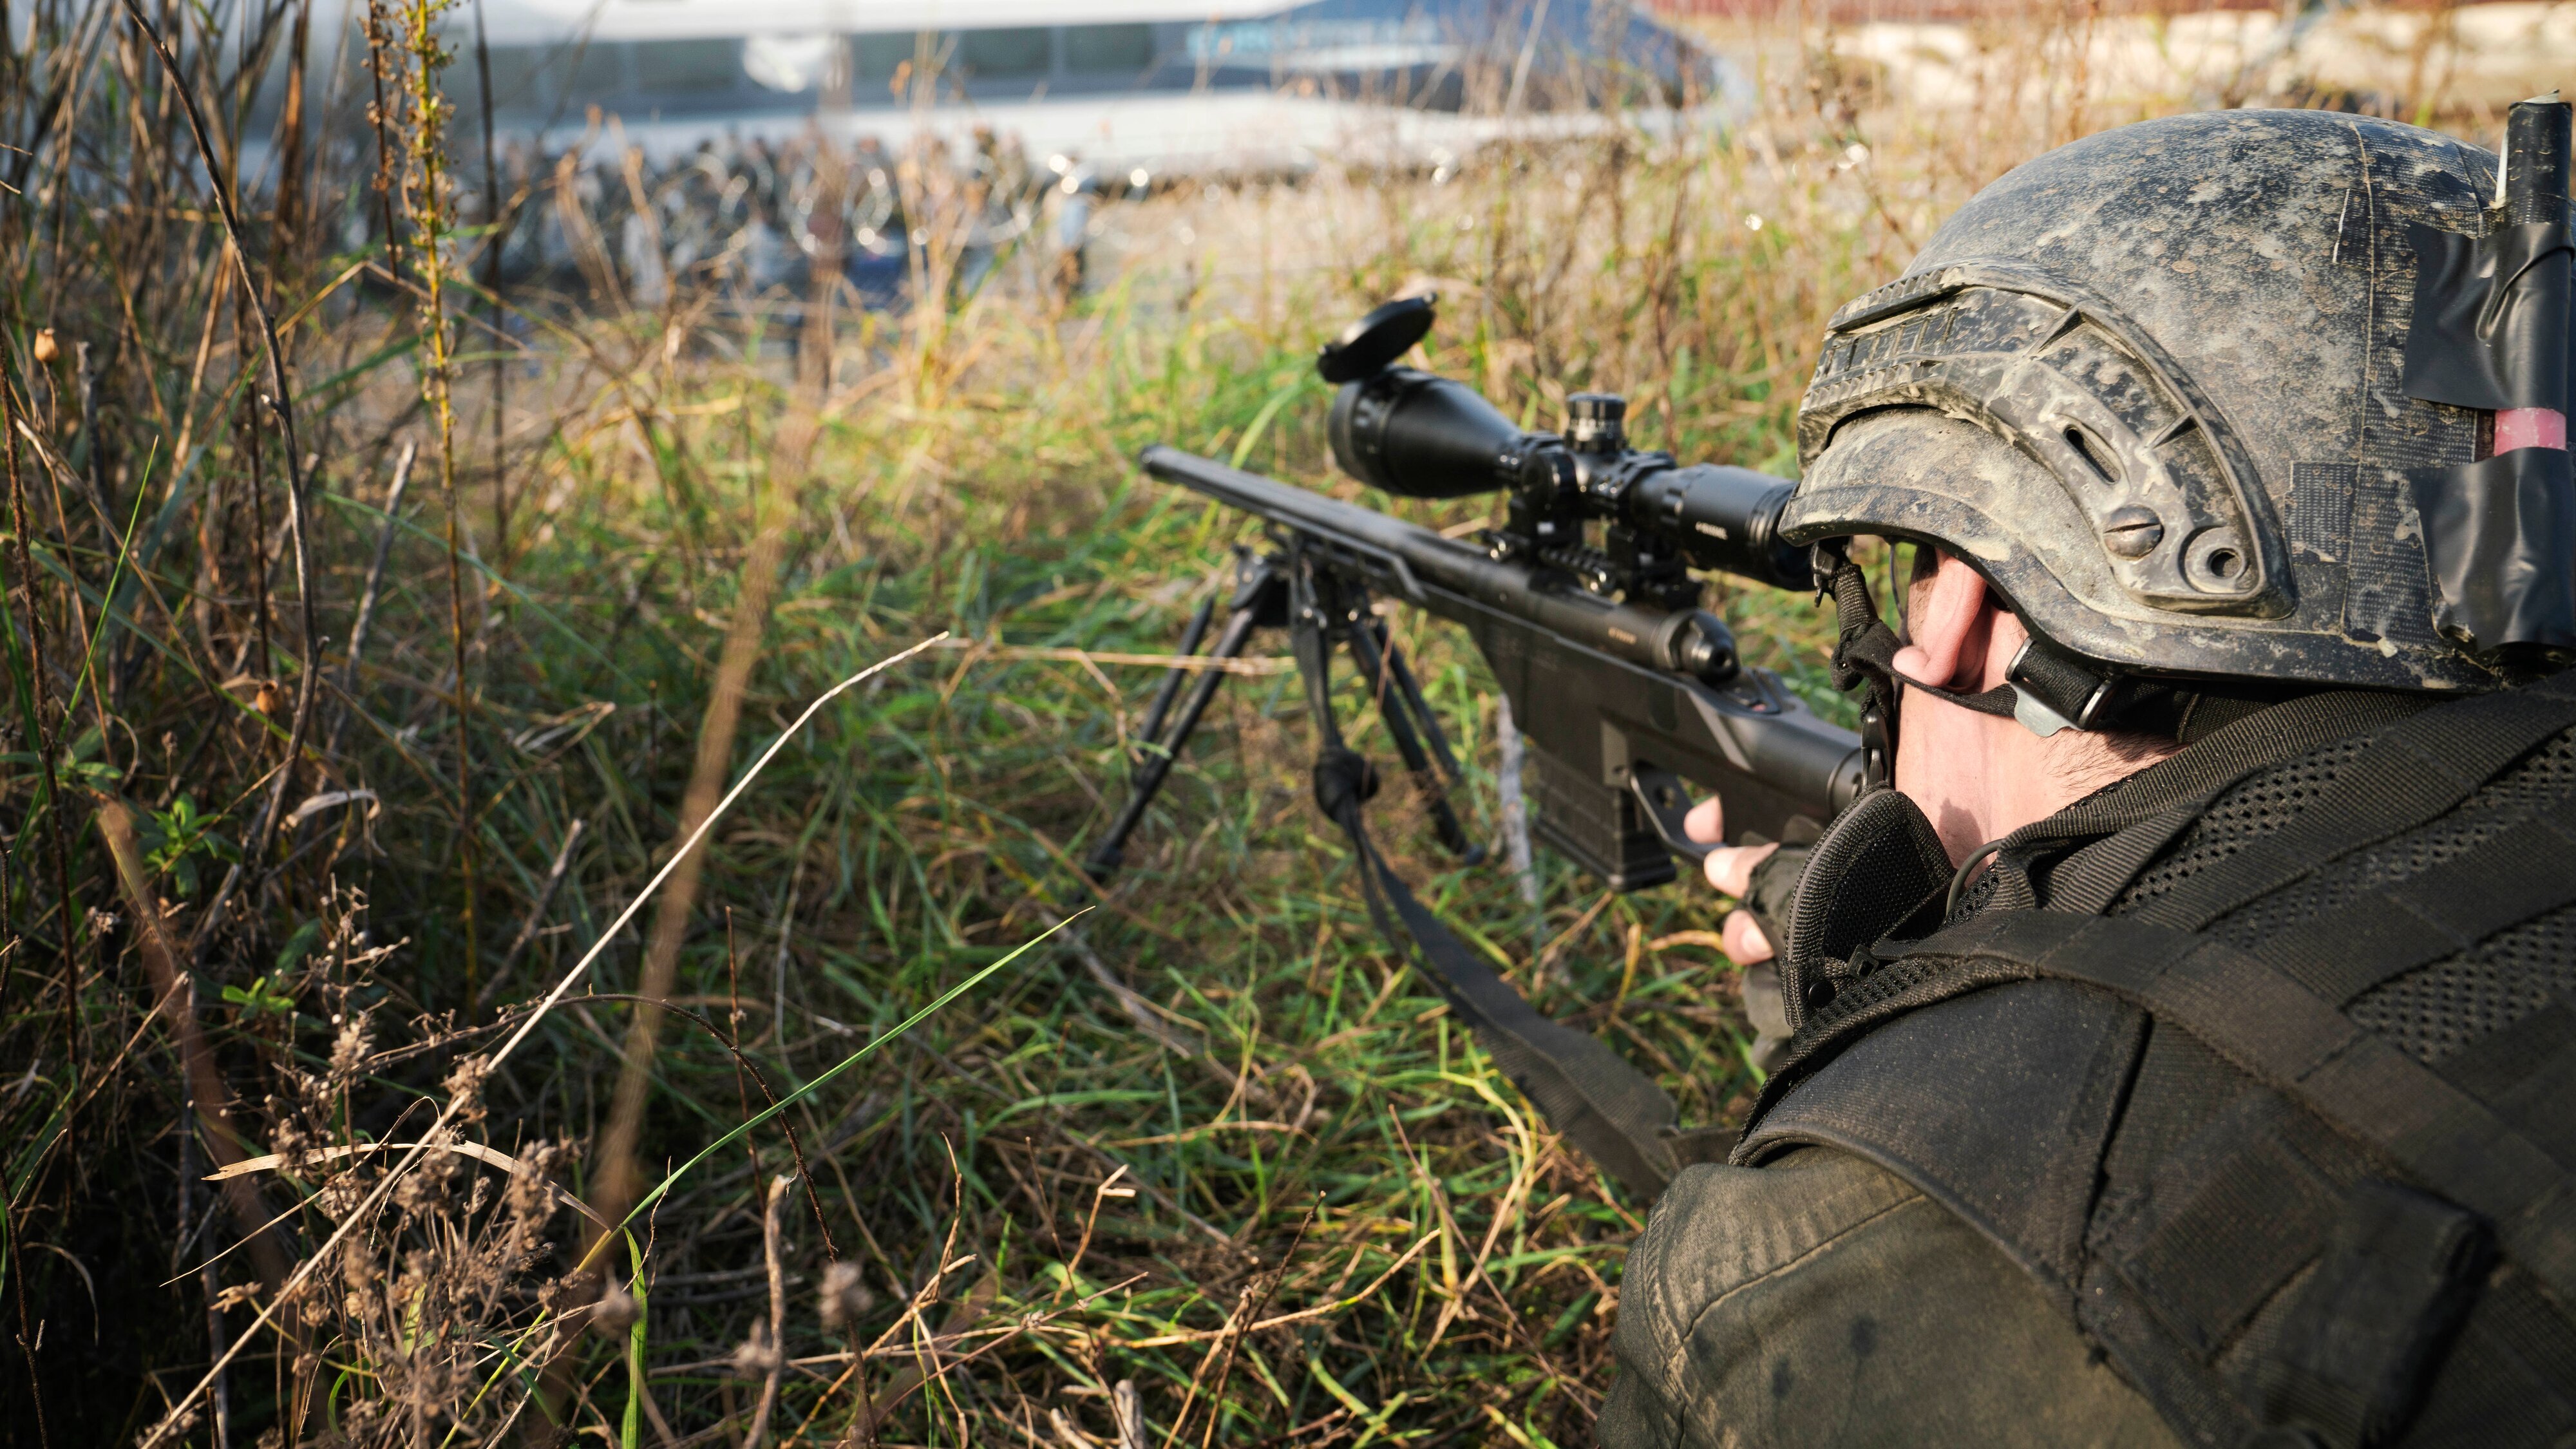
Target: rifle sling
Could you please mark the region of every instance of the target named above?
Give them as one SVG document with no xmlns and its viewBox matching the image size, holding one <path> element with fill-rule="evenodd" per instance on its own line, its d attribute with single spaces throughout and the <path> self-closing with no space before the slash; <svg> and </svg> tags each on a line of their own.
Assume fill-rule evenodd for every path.
<svg viewBox="0 0 2576 1449">
<path fill-rule="evenodd" d="M 1424 974 L 1518 1087 L 1562 1135 L 1631 1191 L 1649 1200 L 1658 1195 L 1674 1170 L 1668 1139 L 1676 1122 L 1676 1107 L 1669 1095 L 1597 1039 L 1540 1013 L 1425 907 L 1379 853 L 1364 826 L 1361 807 L 1367 779 L 1366 761 L 1352 751 L 1329 745 L 1315 767 L 1316 800 L 1347 836 L 1358 859 L 1364 898 L 1378 930 Z"/>
</svg>

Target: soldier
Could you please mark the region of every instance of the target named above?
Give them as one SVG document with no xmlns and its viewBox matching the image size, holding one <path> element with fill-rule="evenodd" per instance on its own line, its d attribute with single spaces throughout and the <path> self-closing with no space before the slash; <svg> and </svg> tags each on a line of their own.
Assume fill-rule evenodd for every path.
<svg viewBox="0 0 2576 1449">
<path fill-rule="evenodd" d="M 1807 849 L 1715 852 L 1710 876 L 1749 907 L 1727 932 L 1740 959 L 1774 955 L 1785 1043 L 1729 1163 L 1685 1169 L 1661 1200 L 1625 1274 L 1604 1445 L 2546 1445 L 2576 1437 L 2576 692 L 2576 504 L 2567 457 L 2568 111 L 2552 97 L 2513 108 L 2504 174 L 2487 152 L 2408 126 L 2334 113 L 2226 112 L 2139 123 L 2058 149 L 1988 186 L 1936 235 L 1905 277 L 1839 312 L 1798 423 L 1804 475 L 1782 527 L 1818 547 L 1840 615 L 1837 673 L 1871 700 L 1867 732 L 1892 750 L 1894 787 L 1865 795 Z M 1905 609 L 1891 630 L 1846 542 L 1871 535 L 1915 544 Z"/>
</svg>

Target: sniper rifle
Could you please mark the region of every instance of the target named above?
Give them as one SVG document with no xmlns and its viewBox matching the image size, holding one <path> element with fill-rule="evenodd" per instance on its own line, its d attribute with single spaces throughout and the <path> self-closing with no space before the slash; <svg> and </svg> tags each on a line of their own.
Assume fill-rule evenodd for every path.
<svg viewBox="0 0 2576 1449">
<path fill-rule="evenodd" d="M 1743 665 L 1725 622 L 1703 608 L 1695 567 L 1795 591 L 1816 587 L 1808 551 L 1779 543 L 1773 529 L 1794 484 L 1765 474 L 1629 448 L 1620 397 L 1575 394 L 1565 435 L 1524 432 L 1466 385 L 1396 363 L 1433 325 L 1433 298 L 1390 301 L 1321 350 L 1319 373 L 1339 387 L 1327 428 L 1337 463 L 1356 479 L 1390 493 L 1436 499 L 1502 491 L 1506 521 L 1470 542 L 1163 445 L 1145 450 L 1146 472 L 1266 520 L 1272 548 L 1244 551 L 1222 626 L 1212 596 L 1187 624 L 1180 654 L 1235 659 L 1261 628 L 1287 631 L 1319 736 L 1315 799 L 1352 840 L 1373 919 L 1399 945 L 1409 936 L 1428 975 L 1555 1126 L 1633 1190 L 1652 1197 L 1677 1164 L 1712 1150 L 1701 1134 L 1676 1132 L 1671 1099 L 1594 1039 L 1539 1014 L 1417 901 L 1366 836 L 1359 807 L 1378 790 L 1376 770 L 1345 743 L 1331 706 L 1331 654 L 1346 648 L 1448 851 L 1473 865 L 1482 859 L 1446 798 L 1461 776 L 1452 747 L 1374 602 L 1394 598 L 1467 628 L 1509 699 L 1534 763 L 1535 835 L 1619 892 L 1665 884 L 1711 849 L 1683 833 L 1692 784 L 1718 796 L 1737 843 L 1810 840 L 1841 807 L 1887 777 L 1883 752 L 1814 714 L 1771 672 Z M 1094 881 L 1106 881 L 1225 677 L 1220 670 L 1174 668 L 1147 709 L 1129 801 L 1084 861 Z"/>
</svg>

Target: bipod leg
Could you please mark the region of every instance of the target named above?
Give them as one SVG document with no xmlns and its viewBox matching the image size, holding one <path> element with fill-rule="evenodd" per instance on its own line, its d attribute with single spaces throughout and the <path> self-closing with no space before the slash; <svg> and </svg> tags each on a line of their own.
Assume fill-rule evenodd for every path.
<svg viewBox="0 0 2576 1449">
<path fill-rule="evenodd" d="M 1146 713 L 1139 729 L 1139 740 L 1149 746 L 1159 739 L 1168 713 L 1191 674 L 1200 672 L 1176 665 L 1168 671 Z M 1213 616 L 1217 597 L 1212 594 L 1198 605 L 1185 630 L 1176 653 L 1183 658 L 1195 655 L 1204 641 Z M 1137 762 L 1140 768 L 1144 757 L 1140 755 Z"/>
<path fill-rule="evenodd" d="M 1351 651 L 1420 795 L 1432 813 L 1437 836 L 1446 849 L 1472 866 L 1483 861 L 1484 849 L 1468 839 L 1448 797 L 1445 785 L 1456 777 L 1457 767 L 1437 724 L 1391 640 L 1380 636 L 1377 619 L 1362 604 L 1348 621 L 1346 631 Z M 1424 745 L 1426 735 L 1437 752 L 1437 759 Z"/>
<path fill-rule="evenodd" d="M 1289 578 L 1289 629 L 1292 648 L 1316 731 L 1317 747 L 1312 779 L 1316 803 L 1325 815 L 1351 833 L 1354 845 L 1366 856 L 1370 850 L 1361 824 L 1360 807 L 1378 792 L 1378 775 L 1367 759 L 1347 746 L 1332 705 L 1331 656 L 1337 638 L 1343 635 L 1337 580 L 1314 569 L 1311 562 L 1301 557 L 1292 560 Z"/>
<path fill-rule="evenodd" d="M 1182 698 L 1178 713 L 1159 736 L 1149 732 L 1132 778 L 1130 799 L 1084 861 L 1084 871 L 1095 882 L 1103 882 L 1123 864 L 1124 846 L 1144 816 L 1226 676 L 1221 668 L 1205 668 Z M 1217 662 L 1239 659 L 1254 632 L 1267 620 L 1276 622 L 1284 580 L 1274 561 L 1264 560 L 1249 570 L 1215 644 L 1206 657 Z M 1165 682 L 1166 694 L 1178 694 L 1177 678 Z M 1204 626 L 1195 618 L 1190 633 L 1203 633 Z M 1201 618 L 1212 617 L 1212 602 L 1201 610 Z M 1149 722 L 1159 728 L 1165 722 L 1156 716 Z M 1185 671 L 1176 665 L 1174 676 Z"/>
<path fill-rule="evenodd" d="M 1333 630 L 1322 604 L 1311 567 L 1301 561 L 1295 565 L 1289 579 L 1289 627 L 1292 649 L 1319 737 L 1319 755 L 1331 754 L 1346 749 L 1332 706 L 1330 668 Z"/>
<path fill-rule="evenodd" d="M 1372 620 L 1389 672 L 1413 713 L 1431 753 L 1447 783 L 1453 787 L 1462 781 L 1463 774 L 1447 738 L 1398 645 L 1389 636 L 1383 621 Z"/>
</svg>

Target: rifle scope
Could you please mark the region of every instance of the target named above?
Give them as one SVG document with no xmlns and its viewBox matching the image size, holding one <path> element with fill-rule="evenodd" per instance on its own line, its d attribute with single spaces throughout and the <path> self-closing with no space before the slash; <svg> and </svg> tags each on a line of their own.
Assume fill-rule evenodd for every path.
<svg viewBox="0 0 2576 1449">
<path fill-rule="evenodd" d="M 1447 499 L 1501 490 L 1508 494 L 1508 521 L 1484 540 L 1497 558 L 1528 558 L 1565 569 L 1597 592 L 1649 604 L 1684 608 L 1698 596 L 1686 569 L 1696 566 L 1795 591 L 1814 587 L 1808 550 L 1779 542 L 1776 525 L 1795 484 L 1739 466 L 1678 464 L 1669 453 L 1631 449 L 1624 434 L 1625 400 L 1608 393 L 1569 397 L 1566 435 L 1521 430 L 1471 387 L 1425 371 L 1392 365 L 1433 325 L 1435 298 L 1417 297 L 1388 302 L 1366 315 L 1320 351 L 1318 371 L 1339 388 L 1327 426 L 1338 466 L 1365 484 L 1404 496 Z M 1604 523 L 1599 547 L 1586 540 L 1587 522 Z"/>
</svg>

